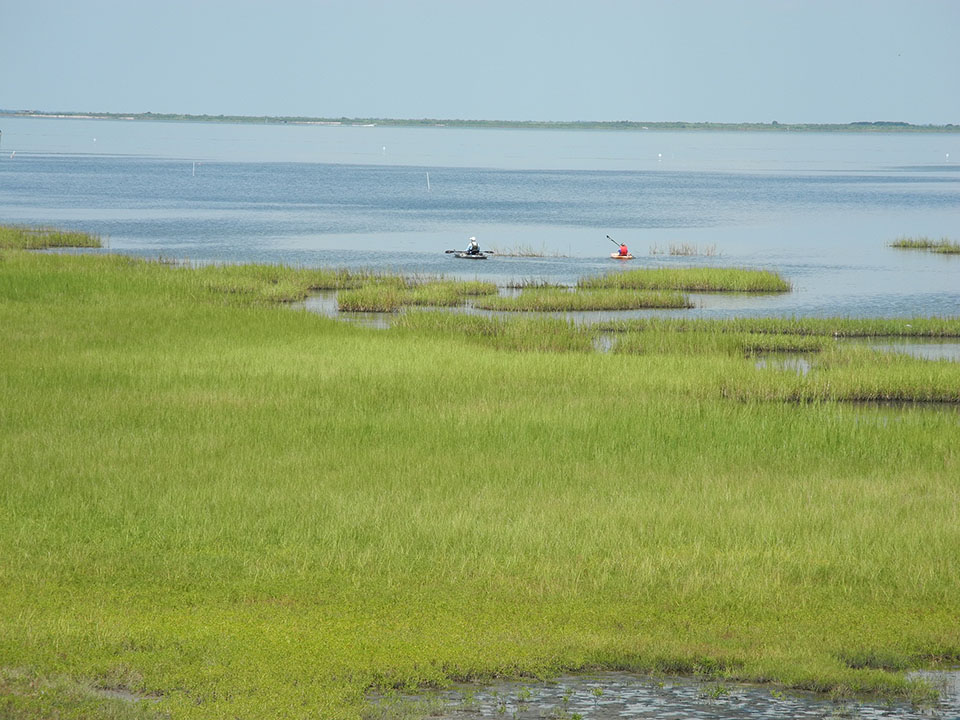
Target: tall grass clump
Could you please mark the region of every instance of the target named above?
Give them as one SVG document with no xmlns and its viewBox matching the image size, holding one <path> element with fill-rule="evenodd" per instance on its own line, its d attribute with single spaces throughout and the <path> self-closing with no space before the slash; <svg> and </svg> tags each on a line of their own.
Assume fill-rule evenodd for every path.
<svg viewBox="0 0 960 720">
<path fill-rule="evenodd" d="M 687 268 L 644 268 L 617 272 L 581 279 L 578 285 L 583 288 L 601 288 L 681 290 L 695 292 L 730 292 L 773 293 L 788 292 L 791 288 L 790 283 L 773 271 L 732 268 L 691 267 Z"/>
<path fill-rule="evenodd" d="M 337 302 L 339 311 L 354 312 L 396 312 L 409 302 L 409 293 L 407 289 L 398 287 L 392 284 L 367 284 L 354 289 L 340 290 L 337 294 Z"/>
<path fill-rule="evenodd" d="M 562 253 L 556 250 L 547 250 L 546 246 L 542 245 L 538 248 L 531 245 L 526 245 L 521 244 L 508 247 L 493 246 L 491 252 L 499 256 L 514 257 L 566 257 Z"/>
<path fill-rule="evenodd" d="M 245 303 L 271 303 L 294 302 L 304 299 L 311 289 L 311 283 L 304 274 L 286 266 L 259 264 L 212 264 L 198 267 L 182 266 L 178 270 L 191 280 L 195 280 L 211 294 L 225 297 L 234 302 Z"/>
<path fill-rule="evenodd" d="M 951 240 L 945 237 L 938 240 L 925 237 L 901 237 L 890 243 L 890 247 L 901 249 L 918 249 L 943 254 L 960 254 L 960 242 Z"/>
<path fill-rule="evenodd" d="M 455 306 L 463 304 L 464 300 L 469 297 L 489 296 L 497 294 L 497 288 L 494 283 L 479 281 L 455 281 L 437 280 L 416 285 L 410 288 L 405 304 L 425 306 Z"/>
<path fill-rule="evenodd" d="M 593 341 L 594 333 L 589 329 L 563 319 L 527 317 L 495 318 L 446 312 L 413 312 L 407 311 L 392 325 L 398 332 L 413 331 L 443 338 L 462 338 L 494 349 L 547 352 L 591 352 L 594 348 Z"/>
<path fill-rule="evenodd" d="M 835 340 L 820 336 L 779 335 L 763 333 L 737 332 L 721 332 L 705 329 L 690 331 L 677 331 L 662 326 L 642 331 L 627 332 L 618 337 L 613 351 L 623 354 L 688 354 L 707 355 L 721 353 L 740 357 L 774 353 L 819 353 Z"/>
<path fill-rule="evenodd" d="M 297 270 L 297 274 L 307 285 L 309 291 L 336 290 L 354 288 L 378 276 L 369 273 L 352 271 L 340 268 L 336 269 L 324 268 L 301 268 Z"/>
<path fill-rule="evenodd" d="M 536 289 L 559 288 L 564 288 L 569 286 L 549 281 L 539 278 L 526 278 L 514 279 L 506 282 L 504 286 L 509 289 L 519 290 Z"/>
<path fill-rule="evenodd" d="M 833 346 L 819 356 L 809 372 L 801 377 L 791 373 L 756 373 L 746 377 L 740 376 L 728 378 L 722 382 L 722 396 L 744 400 L 803 402 L 840 401 L 849 402 L 882 402 L 960 404 L 960 363 L 947 360 L 928 360 L 856 346 Z"/>
<path fill-rule="evenodd" d="M 585 290 L 571 291 L 559 288 L 529 288 L 514 296 L 488 296 L 474 301 L 474 306 L 481 309 L 503 311 L 535 311 L 552 312 L 563 311 L 628 310 L 648 308 L 687 308 L 693 306 L 688 297 L 680 292 L 668 291 L 642 291 L 619 289 Z"/>
<path fill-rule="evenodd" d="M 33 227 L 10 225 L 0 225 L 0 248 L 32 250 L 30 249 L 65 248 L 100 248 L 102 245 L 100 237 L 96 234 L 79 231 L 66 230 L 50 227 Z"/>
<path fill-rule="evenodd" d="M 176 268 L 187 281 L 198 286 L 212 296 L 235 304 L 265 304 L 288 303 L 304 300 L 312 291 L 327 290 L 354 289 L 368 284 L 387 285 L 406 288 L 406 281 L 398 276 L 357 273 L 342 269 L 312 268 L 265 264 L 211 264 L 196 266 L 186 263 Z"/>
<path fill-rule="evenodd" d="M 374 312 L 394 312 L 406 306 L 461 306 L 467 298 L 497 293 L 497 287 L 492 283 L 477 281 L 449 281 L 445 280 L 413 281 L 397 277 L 382 277 L 370 279 L 354 288 L 339 291 L 337 297 L 339 309 L 345 311 Z"/>
<path fill-rule="evenodd" d="M 960 317 L 918 317 L 903 318 L 855 318 L 773 317 L 706 319 L 700 318 L 636 318 L 606 321 L 598 325 L 599 329 L 615 332 L 640 331 L 651 329 L 660 329 L 678 332 L 718 332 L 823 336 L 838 338 L 897 337 L 942 338 L 960 337 Z"/>
<path fill-rule="evenodd" d="M 712 257 L 718 254 L 717 248 L 715 244 L 701 246 L 689 243 L 671 243 L 665 250 L 656 244 L 650 247 L 650 255 L 668 254 L 674 256 L 703 256 Z"/>
</svg>

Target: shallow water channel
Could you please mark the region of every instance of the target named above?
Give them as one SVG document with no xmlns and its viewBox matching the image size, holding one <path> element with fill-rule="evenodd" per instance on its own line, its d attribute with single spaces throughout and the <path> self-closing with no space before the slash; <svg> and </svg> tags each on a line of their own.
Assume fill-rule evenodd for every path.
<svg viewBox="0 0 960 720">
<path fill-rule="evenodd" d="M 947 360 L 960 362 L 960 341 L 956 338 L 943 339 L 906 337 L 894 339 L 884 338 L 869 338 L 847 339 L 842 342 L 862 344 L 882 352 L 899 353 L 930 360 Z M 316 294 L 292 306 L 326 316 L 382 329 L 389 328 L 397 313 L 339 312 L 337 302 L 337 295 L 335 290 Z M 577 324 L 590 324 L 612 320 L 651 316 L 682 316 L 689 310 L 643 310 L 639 311 L 602 311 L 547 313 L 523 312 L 524 316 L 536 315 L 565 318 Z M 800 353 L 765 353 L 757 358 L 757 366 L 794 371 L 805 376 L 816 362 L 812 356 Z M 474 314 L 505 317 L 514 316 L 518 313 L 477 310 L 468 305 L 462 307 L 438 309 Z M 603 334 L 595 345 L 597 350 L 603 352 L 611 351 L 616 343 L 615 334 Z M 513 289 L 501 289 L 501 294 L 516 294 Z"/>
<path fill-rule="evenodd" d="M 782 690 L 774 687 L 681 678 L 648 676 L 617 672 L 562 677 L 550 682 L 502 682 L 485 686 L 461 685 L 431 694 L 371 698 L 373 706 L 381 710 L 384 717 L 392 717 L 391 709 L 402 712 L 452 720 L 480 720 L 484 718 L 578 720 L 648 719 L 673 720 L 720 720 L 778 718 L 834 718 L 919 720 L 923 719 L 956 720 L 960 717 L 960 670 L 938 672 L 920 672 L 912 674 L 929 682 L 940 692 L 940 700 L 930 707 L 915 707 L 908 703 L 877 700 L 834 700 L 813 693 Z"/>
</svg>

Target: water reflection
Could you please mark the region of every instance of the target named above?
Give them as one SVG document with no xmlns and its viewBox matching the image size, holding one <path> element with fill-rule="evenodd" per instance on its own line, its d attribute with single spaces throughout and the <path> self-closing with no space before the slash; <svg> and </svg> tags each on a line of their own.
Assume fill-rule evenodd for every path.
<svg viewBox="0 0 960 720">
<path fill-rule="evenodd" d="M 903 354 L 922 359 L 931 360 L 941 360 L 960 361 L 960 343 L 955 339 L 946 340 L 918 338 L 907 340 L 898 340 L 894 342 L 878 343 L 874 341 L 868 344 L 877 351 Z"/>
<path fill-rule="evenodd" d="M 817 694 L 782 690 L 774 687 L 670 677 L 641 676 L 619 672 L 600 673 L 587 676 L 564 676 L 553 682 L 504 682 L 486 686 L 460 685 L 432 696 L 410 696 L 407 701 L 422 703 L 432 717 L 468 720 L 484 718 L 512 718 L 518 720 L 538 718 L 579 718 L 595 720 L 670 718 L 681 720 L 723 720 L 763 718 L 845 718 L 918 720 L 933 718 L 956 718 L 960 713 L 959 672 L 913 673 L 914 677 L 928 681 L 942 693 L 939 700 L 933 707 L 921 708 L 906 703 L 875 700 L 836 701 Z M 392 701 L 376 697 L 373 704 L 382 706 Z"/>
<path fill-rule="evenodd" d="M 764 369 L 768 368 L 787 371 L 792 371 L 801 376 L 806 376 L 810 371 L 812 367 L 812 360 L 808 357 L 793 354 L 779 353 L 768 353 L 761 356 L 756 361 L 755 366 L 759 369 Z"/>
<path fill-rule="evenodd" d="M 689 316 L 690 310 L 579 311 L 575 312 L 522 312 L 491 311 L 476 309 L 468 299 L 463 306 L 438 309 L 492 317 L 531 316 L 561 318 L 577 324 L 591 325 L 609 321 L 654 317 L 668 318 Z M 862 339 L 846 339 L 841 342 L 865 345 L 881 352 L 899 353 L 926 360 L 943 360 L 960 362 L 960 342 L 955 338 L 946 339 L 932 338 L 898 338 L 892 341 L 880 341 L 875 338 Z M 293 303 L 292 307 L 306 310 L 330 317 L 379 328 L 388 328 L 395 317 L 396 313 L 373 313 L 339 312 L 336 291 L 325 291 L 311 296 L 301 303 Z M 756 368 L 793 371 L 801 375 L 807 375 L 815 365 L 815 358 L 810 355 L 792 353 L 764 353 L 756 360 Z M 601 333 L 594 345 L 598 351 L 609 352 L 614 344 L 614 339 L 608 334 Z M 499 287 L 500 295 L 516 295 L 521 291 L 513 287 Z"/>
</svg>

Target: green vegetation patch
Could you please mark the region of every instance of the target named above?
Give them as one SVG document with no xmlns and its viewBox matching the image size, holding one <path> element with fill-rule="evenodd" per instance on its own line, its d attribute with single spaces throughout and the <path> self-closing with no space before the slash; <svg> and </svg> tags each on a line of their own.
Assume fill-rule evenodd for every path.
<svg viewBox="0 0 960 720">
<path fill-rule="evenodd" d="M 100 237 L 94 234 L 48 227 L 33 227 L 0 225 L 0 248 L 15 249 L 32 249 L 63 248 L 75 247 L 80 248 L 98 248 L 102 247 Z"/>
<path fill-rule="evenodd" d="M 504 311 L 542 311 L 547 312 L 568 311 L 615 310 L 630 310 L 648 308 L 690 308 L 692 304 L 688 297 L 680 292 L 670 291 L 640 291 L 616 288 L 596 290 L 570 290 L 562 288 L 529 288 L 514 296 L 489 296 L 474 301 L 474 306 L 482 309 Z"/>
<path fill-rule="evenodd" d="M 945 237 L 938 240 L 925 237 L 902 237 L 890 243 L 890 247 L 901 249 L 918 249 L 943 254 L 960 254 L 960 242 L 951 240 Z"/>
<path fill-rule="evenodd" d="M 707 330 L 695 331 L 674 331 L 667 329 L 650 329 L 652 330 L 627 332 L 619 336 L 613 350 L 618 353 L 633 354 L 653 353 L 658 354 L 710 354 L 723 353 L 738 356 L 750 356 L 768 353 L 819 353 L 829 344 L 836 342 L 832 338 L 813 336 L 783 335 L 745 332 L 721 332 Z"/>
<path fill-rule="evenodd" d="M 338 307 L 341 311 L 364 312 L 395 312 L 407 306 L 429 306 L 446 307 L 463 305 L 467 298 L 495 294 L 497 289 L 495 284 L 481 281 L 458 281 L 436 280 L 416 282 L 397 276 L 385 276 L 371 279 L 350 290 L 341 290 L 337 296 Z"/>
<path fill-rule="evenodd" d="M 591 329 L 562 319 L 529 317 L 503 318 L 492 318 L 460 313 L 419 311 L 404 313 L 393 326 L 398 332 L 409 331 L 428 334 L 438 338 L 460 338 L 495 349 L 506 350 L 547 352 L 593 352 L 595 335 Z"/>
<path fill-rule="evenodd" d="M 25 671 L 0 666 L 0 717 L 16 719 L 43 719 L 50 718 L 82 720 L 88 718 L 111 720 L 161 720 L 168 716 L 156 708 L 157 698 L 139 694 L 124 685 L 115 685 L 108 682 L 81 682 L 62 676 L 45 677 L 37 676 Z"/>
<path fill-rule="evenodd" d="M 869 402 L 937 403 L 960 404 L 960 363 L 948 360 L 930 361 L 898 353 L 884 352 L 861 346 L 836 346 L 821 353 L 809 372 L 802 376 L 789 372 L 763 372 L 751 376 L 745 375 L 732 376 L 723 382 L 721 392 L 727 398 L 800 402 L 827 401 Z"/>
<path fill-rule="evenodd" d="M 301 301 L 312 292 L 323 290 L 335 290 L 357 288 L 364 284 L 381 283 L 403 283 L 398 279 L 366 273 L 357 273 L 341 269 L 301 268 L 279 265 L 257 264 L 212 264 L 195 267 L 188 264 L 176 266 L 188 283 L 195 283 L 212 297 L 239 304 L 271 304 Z"/>
<path fill-rule="evenodd" d="M 410 289 L 406 303 L 410 305 L 431 306 L 455 306 L 462 305 L 467 297 L 493 296 L 498 292 L 495 283 L 479 281 L 443 281 L 439 280 L 418 284 Z"/>
<path fill-rule="evenodd" d="M 380 284 L 369 284 L 354 289 L 338 291 L 337 302 L 339 311 L 354 312 L 396 312 L 409 303 L 409 295 L 406 288 Z"/>
<path fill-rule="evenodd" d="M 608 288 L 678 290 L 694 292 L 722 292 L 775 293 L 786 292 L 791 289 L 790 283 L 773 271 L 735 268 L 692 267 L 688 268 L 644 268 L 614 272 L 581 280 L 579 286 L 583 288 Z"/>
<path fill-rule="evenodd" d="M 656 330 L 675 332 L 745 333 L 834 337 L 839 338 L 877 337 L 960 338 L 960 317 L 926 317 L 918 316 L 910 318 L 851 318 L 847 317 L 831 318 L 794 317 L 741 318 L 705 319 L 697 318 L 635 318 L 623 320 L 606 321 L 599 326 L 601 330 L 616 332 Z"/>
<path fill-rule="evenodd" d="M 911 697 L 902 668 L 960 660 L 960 604 L 955 579 L 960 560 L 960 429 L 955 412 L 892 411 L 832 402 L 850 388 L 944 392 L 960 387 L 956 364 L 901 359 L 827 342 L 808 376 L 757 369 L 755 360 L 727 350 L 625 354 L 593 352 L 596 331 L 553 318 L 488 318 L 443 311 L 407 311 L 389 331 L 376 331 L 210 287 L 215 272 L 107 255 L 39 254 L 5 249 L 0 256 L 0 438 L 0 609 L 0 714 L 7 718 L 165 716 L 178 719 L 248 717 L 358 719 L 370 690 L 409 689 L 491 677 L 545 677 L 585 669 L 674 669 L 824 692 L 876 691 L 889 697 Z"/>
</svg>

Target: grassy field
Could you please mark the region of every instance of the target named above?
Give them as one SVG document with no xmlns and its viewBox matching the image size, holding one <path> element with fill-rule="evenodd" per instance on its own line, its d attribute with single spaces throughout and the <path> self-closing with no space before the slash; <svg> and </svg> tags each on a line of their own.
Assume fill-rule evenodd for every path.
<svg viewBox="0 0 960 720">
<path fill-rule="evenodd" d="M 868 690 L 892 697 L 929 697 L 929 689 L 903 679 L 904 668 L 960 661 L 960 426 L 956 410 L 882 409 L 837 401 L 858 395 L 947 400 L 960 384 L 957 364 L 897 358 L 839 345 L 829 332 L 846 321 L 824 321 L 818 332 L 728 325 L 620 327 L 624 352 L 596 353 L 595 331 L 558 320 L 407 311 L 390 331 L 357 327 L 281 305 L 307 287 L 376 285 L 360 276 L 268 267 L 190 269 L 113 256 L 52 255 L 0 250 L 0 509 L 0 716 L 7 718 L 358 718 L 368 690 L 442 684 L 456 678 L 543 676 L 586 667 L 671 672 L 763 681 L 845 695 Z M 807 375 L 757 368 L 750 352 L 770 346 L 814 352 L 826 359 Z M 954 327 L 956 320 L 929 320 L 931 327 Z"/>
</svg>

